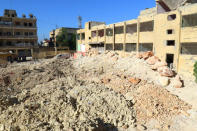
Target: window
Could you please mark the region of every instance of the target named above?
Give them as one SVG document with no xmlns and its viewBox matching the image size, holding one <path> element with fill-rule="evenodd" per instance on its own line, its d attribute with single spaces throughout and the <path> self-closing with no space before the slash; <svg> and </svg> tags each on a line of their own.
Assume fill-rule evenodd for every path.
<svg viewBox="0 0 197 131">
<path fill-rule="evenodd" d="M 23 33 L 26 35 L 24 36 L 28 36 L 28 32 Z"/>
<path fill-rule="evenodd" d="M 111 44 L 106 44 L 106 50 L 113 50 L 113 45 Z"/>
<path fill-rule="evenodd" d="M 98 35 L 99 37 L 103 37 L 104 35 L 104 30 L 103 29 L 98 31 Z"/>
<path fill-rule="evenodd" d="M 25 21 L 24 26 L 27 26 L 27 23 Z"/>
<path fill-rule="evenodd" d="M 0 32 L 0 36 L 2 36 L 2 34 L 4 33 Z"/>
<path fill-rule="evenodd" d="M 97 34 L 96 31 L 92 31 L 91 33 L 91 37 L 96 37 Z"/>
<path fill-rule="evenodd" d="M 136 43 L 126 43 L 126 52 L 129 52 L 136 51 Z"/>
<path fill-rule="evenodd" d="M 137 24 L 130 24 L 132 25 L 127 25 L 126 28 L 126 33 L 132 34 L 137 32 Z"/>
<path fill-rule="evenodd" d="M 6 43 L 7 46 L 11 46 L 12 44 L 13 43 L 9 41 L 7 42 Z"/>
<path fill-rule="evenodd" d="M 29 23 L 29 27 L 32 27 L 34 25 L 31 23 Z"/>
<path fill-rule="evenodd" d="M 175 40 L 167 40 L 167 46 L 175 46 Z"/>
<path fill-rule="evenodd" d="M 77 34 L 77 40 L 80 40 L 80 34 Z"/>
<path fill-rule="evenodd" d="M 80 39 L 84 40 L 85 38 L 85 33 L 82 33 L 82 38 Z"/>
<path fill-rule="evenodd" d="M 7 36 L 11 36 L 12 35 L 11 32 L 7 32 Z"/>
<path fill-rule="evenodd" d="M 13 15 L 12 13 L 12 17 L 15 17 L 14 13 Z"/>
<path fill-rule="evenodd" d="M 190 55 L 197 55 L 197 43 L 182 43 L 181 46 L 181 54 Z"/>
<path fill-rule="evenodd" d="M 189 15 L 186 15 L 182 16 L 182 27 L 188 27 L 197 26 L 197 20 L 196 22 L 197 18 L 197 14 L 193 14 Z"/>
<path fill-rule="evenodd" d="M 113 29 L 109 28 L 107 28 L 106 31 L 106 35 L 109 36 L 113 36 Z"/>
<path fill-rule="evenodd" d="M 174 54 L 166 54 L 166 62 L 169 68 L 170 67 L 172 70 L 173 68 L 174 58 Z"/>
<path fill-rule="evenodd" d="M 20 26 L 21 23 L 20 22 L 16 22 L 15 24 L 16 26 Z"/>
<path fill-rule="evenodd" d="M 19 36 L 20 34 L 20 32 L 16 32 L 16 34 L 14 35 Z"/>
<path fill-rule="evenodd" d="M 148 21 L 150 22 L 146 22 L 140 23 L 140 32 L 149 32 L 154 30 L 154 21 Z"/>
<path fill-rule="evenodd" d="M 173 15 L 168 15 L 168 19 L 167 17 L 168 21 L 170 21 L 177 19 L 176 18 L 176 14 L 171 14 Z"/>
<path fill-rule="evenodd" d="M 174 30 L 170 29 L 168 29 L 167 32 L 167 34 L 173 34 Z"/>
<path fill-rule="evenodd" d="M 123 26 L 119 26 L 121 27 L 115 27 L 115 34 L 123 34 L 124 31 Z"/>
<path fill-rule="evenodd" d="M 33 32 L 29 32 L 29 36 L 33 36 L 35 34 Z"/>
<path fill-rule="evenodd" d="M 153 51 L 153 43 L 140 43 L 139 47 L 139 51 L 142 52 Z"/>
<path fill-rule="evenodd" d="M 120 44 L 115 44 L 114 46 L 114 50 L 118 50 L 119 51 L 123 50 L 123 44 L 119 43 Z"/>
</svg>

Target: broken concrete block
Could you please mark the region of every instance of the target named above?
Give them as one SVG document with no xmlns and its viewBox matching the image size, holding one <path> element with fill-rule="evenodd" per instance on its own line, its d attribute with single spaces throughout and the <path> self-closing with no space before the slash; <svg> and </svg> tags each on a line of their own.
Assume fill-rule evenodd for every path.
<svg viewBox="0 0 197 131">
<path fill-rule="evenodd" d="M 135 85 L 137 85 L 141 80 L 142 79 L 134 78 L 133 77 L 129 79 L 129 82 Z"/>
<path fill-rule="evenodd" d="M 142 55 L 143 59 L 145 59 L 145 60 L 149 58 L 150 57 L 154 56 L 153 52 L 149 51 L 148 52 L 144 52 Z"/>
<path fill-rule="evenodd" d="M 156 62 L 151 68 L 151 69 L 156 70 L 160 67 L 167 66 L 167 63 L 165 62 Z"/>
<path fill-rule="evenodd" d="M 149 58 L 148 57 L 147 62 L 149 65 L 153 65 L 160 61 L 158 57 L 154 56 L 153 56 Z"/>
<path fill-rule="evenodd" d="M 159 80 L 159 84 L 163 87 L 165 87 L 169 85 L 169 78 L 167 77 L 159 77 L 158 80 Z"/>
<path fill-rule="evenodd" d="M 164 67 L 159 67 L 157 70 L 161 76 L 170 77 L 174 76 L 174 74 L 172 70 L 166 66 L 162 66 Z"/>
</svg>

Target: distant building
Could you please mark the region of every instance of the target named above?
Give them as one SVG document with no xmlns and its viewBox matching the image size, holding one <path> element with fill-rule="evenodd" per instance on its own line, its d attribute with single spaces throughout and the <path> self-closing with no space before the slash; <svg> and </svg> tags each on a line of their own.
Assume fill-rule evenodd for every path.
<svg viewBox="0 0 197 131">
<path fill-rule="evenodd" d="M 33 14 L 29 14 L 29 18 L 26 18 L 26 15 L 23 14 L 22 17 L 19 18 L 15 10 L 6 10 L 8 9 L 4 10 L 4 16 L 1 16 L 0 19 L 0 47 L 28 47 L 37 46 L 37 39 L 38 41 L 37 32 L 37 20 Z"/>
<path fill-rule="evenodd" d="M 60 34 L 63 29 L 65 29 L 67 33 L 68 37 L 68 38 L 73 34 L 77 34 L 77 30 L 80 28 L 75 28 L 61 27 L 63 28 L 59 28 L 55 30 L 52 30 L 50 33 L 50 40 L 54 43 L 55 47 L 57 42 L 56 39 L 56 37 Z"/>
</svg>

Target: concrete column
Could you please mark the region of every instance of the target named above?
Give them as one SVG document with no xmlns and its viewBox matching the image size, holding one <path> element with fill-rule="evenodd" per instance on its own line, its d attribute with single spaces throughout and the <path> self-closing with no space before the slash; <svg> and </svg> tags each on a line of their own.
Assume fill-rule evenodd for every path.
<svg viewBox="0 0 197 131">
<path fill-rule="evenodd" d="M 138 54 L 139 50 L 139 46 L 140 34 L 140 19 L 138 17 L 137 22 L 137 48 L 136 49 L 138 50 L 136 50 Z"/>
<path fill-rule="evenodd" d="M 104 26 L 104 51 L 106 51 L 106 26 Z"/>
<path fill-rule="evenodd" d="M 113 24 L 113 50 L 115 50 L 115 24 Z"/>
<path fill-rule="evenodd" d="M 124 22 L 124 38 L 123 49 L 124 53 L 126 50 L 126 22 Z"/>
</svg>

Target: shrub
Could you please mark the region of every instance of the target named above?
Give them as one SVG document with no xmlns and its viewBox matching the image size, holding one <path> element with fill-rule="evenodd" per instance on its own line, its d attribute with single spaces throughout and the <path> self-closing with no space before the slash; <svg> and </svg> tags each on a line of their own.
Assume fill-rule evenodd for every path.
<svg viewBox="0 0 197 131">
<path fill-rule="evenodd" d="M 197 60 L 196 63 L 194 65 L 194 75 L 196 79 L 196 83 L 197 81 Z"/>
</svg>

